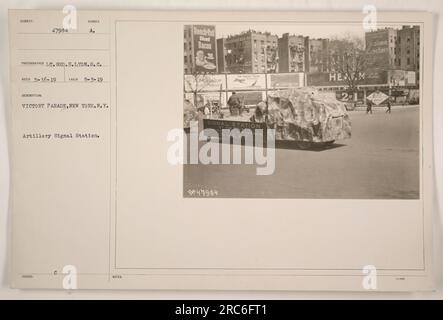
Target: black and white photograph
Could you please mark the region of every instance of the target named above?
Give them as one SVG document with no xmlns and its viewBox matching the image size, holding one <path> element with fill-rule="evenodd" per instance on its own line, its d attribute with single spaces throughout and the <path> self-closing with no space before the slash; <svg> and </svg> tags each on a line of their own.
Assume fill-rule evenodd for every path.
<svg viewBox="0 0 443 320">
<path fill-rule="evenodd" d="M 187 152 L 183 172 L 183 197 L 331 199 L 420 199 L 420 70 L 421 60 L 420 25 L 408 24 L 379 24 L 367 27 L 360 23 L 329 23 L 314 21 L 308 24 L 299 23 L 223 24 L 192 24 L 184 26 L 183 49 L 184 116 L 183 121 Z M 193 162 L 192 145 L 196 138 L 199 146 Z M 259 160 L 252 149 L 262 147 Z M 232 133 L 225 141 L 222 132 Z"/>
<path fill-rule="evenodd" d="M 433 5 L 415 4 L 366 3 L 348 0 L 348 4 L 304 2 L 235 7 L 234 2 L 210 8 L 209 4 L 171 8 L 116 7 L 90 9 L 72 4 L 50 9 L 48 5 L 32 9 L 3 5 L 3 59 L 4 99 L 0 138 L 9 144 L 0 157 L 9 161 L 0 171 L 0 208 L 4 238 L 0 246 L 0 299 L 72 299 L 185 298 L 164 309 L 166 318 L 258 316 L 267 317 L 279 310 L 262 299 L 367 299 L 408 299 L 441 298 L 441 217 L 437 217 L 443 188 L 439 187 L 443 114 L 438 103 L 443 100 L 440 52 L 443 7 L 435 0 Z M 233 303 L 206 304 L 212 299 L 233 298 Z"/>
</svg>

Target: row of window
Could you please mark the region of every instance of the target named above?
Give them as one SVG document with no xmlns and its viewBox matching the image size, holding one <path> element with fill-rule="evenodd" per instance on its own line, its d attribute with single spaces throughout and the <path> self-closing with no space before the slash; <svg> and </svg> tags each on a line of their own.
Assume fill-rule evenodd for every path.
<svg viewBox="0 0 443 320">
<path fill-rule="evenodd" d="M 192 50 L 192 45 L 189 41 L 189 43 L 185 42 L 184 45 L 184 50 L 186 53 L 189 49 L 189 51 Z"/>
<path fill-rule="evenodd" d="M 391 50 L 391 54 L 401 54 L 401 48 L 395 48 L 391 47 L 390 50 L 391 48 L 390 52 Z M 408 48 L 406 51 L 406 52 L 408 55 L 411 54 L 411 50 Z M 417 58 L 419 55 L 419 53 L 417 53 Z M 417 52 L 419 52 L 418 50 Z"/>
<path fill-rule="evenodd" d="M 189 29 L 185 29 L 184 32 L 184 37 L 187 38 L 187 37 L 190 38 L 192 37 L 192 31 L 190 27 Z"/>
<path fill-rule="evenodd" d="M 400 44 L 401 42 L 401 38 L 400 36 L 396 37 L 398 36 L 391 36 L 390 38 L 390 42 L 393 43 L 395 42 L 396 43 Z M 410 37 L 407 37 L 406 42 L 409 43 L 410 43 L 411 40 Z M 418 38 L 417 40 L 417 45 L 421 44 L 420 43 L 420 41 Z"/>
<path fill-rule="evenodd" d="M 185 55 L 184 58 L 184 62 L 185 64 L 192 63 L 192 57 L 190 56 Z"/>
<path fill-rule="evenodd" d="M 391 59 L 391 64 L 399 66 L 401 66 L 401 58 L 393 58 L 395 59 Z M 411 66 L 412 62 L 411 63 L 411 59 L 412 58 L 408 57 L 406 59 L 406 64 L 407 66 Z M 417 59 L 417 68 L 419 68 L 419 63 Z"/>
</svg>

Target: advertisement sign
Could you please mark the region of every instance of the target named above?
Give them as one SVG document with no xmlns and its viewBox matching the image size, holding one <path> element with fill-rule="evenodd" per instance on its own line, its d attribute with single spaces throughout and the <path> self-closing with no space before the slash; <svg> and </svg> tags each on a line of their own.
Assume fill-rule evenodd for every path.
<svg viewBox="0 0 443 320">
<path fill-rule="evenodd" d="M 358 84 L 365 85 L 377 85 L 388 84 L 388 73 L 386 70 L 382 71 L 378 70 L 367 70 L 364 75 L 364 79 Z"/>
<path fill-rule="evenodd" d="M 307 86 L 347 86 L 347 79 L 346 74 L 335 72 L 321 72 L 317 73 L 307 73 Z M 381 84 L 386 84 L 387 82 L 386 71 L 374 71 L 372 72 L 363 72 L 358 75 L 358 85 Z"/>
<path fill-rule="evenodd" d="M 416 85 L 416 74 L 414 71 L 396 70 L 389 70 L 388 75 L 389 73 L 389 83 L 394 86 Z"/>
<path fill-rule="evenodd" d="M 265 74 L 227 74 L 227 86 L 228 90 L 246 90 L 265 89 L 266 83 Z"/>
<path fill-rule="evenodd" d="M 216 33 L 215 26 L 211 25 L 193 25 L 192 28 L 194 60 L 195 68 L 196 73 L 204 73 L 211 72 L 215 73 L 217 71 L 216 62 Z"/>
<path fill-rule="evenodd" d="M 403 70 L 389 70 L 388 75 L 390 84 L 396 86 L 403 86 L 406 84 L 406 80 L 407 72 Z"/>
<path fill-rule="evenodd" d="M 372 93 L 366 98 L 372 102 L 376 105 L 378 105 L 384 102 L 389 96 L 384 93 L 380 91 L 376 91 Z"/>
<path fill-rule="evenodd" d="M 267 81 L 268 89 L 292 88 L 304 87 L 304 73 L 279 73 L 277 74 L 268 74 L 267 77 Z"/>
<path fill-rule="evenodd" d="M 412 71 L 408 71 L 407 76 L 407 84 L 410 85 L 415 85 L 416 83 L 416 72 Z"/>
<path fill-rule="evenodd" d="M 366 42 L 366 49 L 368 53 L 388 53 L 389 51 L 389 35 L 385 32 L 374 32 L 372 33 L 367 33 L 365 36 L 367 41 Z"/>
<path fill-rule="evenodd" d="M 184 80 L 185 92 L 195 92 L 193 91 L 201 92 L 218 91 L 226 89 L 226 79 L 225 75 L 217 74 L 197 74 L 193 75 L 185 75 Z"/>
<path fill-rule="evenodd" d="M 389 39 L 390 35 L 388 30 L 383 30 L 379 32 L 368 32 L 365 34 L 366 44 L 366 63 L 368 67 L 382 70 L 383 69 L 387 69 L 389 66 L 389 62 L 390 57 L 389 53 L 390 47 Z"/>
<path fill-rule="evenodd" d="M 336 90 L 335 93 L 335 98 L 340 101 L 347 103 L 357 102 L 362 103 L 368 95 L 375 91 L 375 90 L 360 89 L 355 91 L 347 90 Z M 381 90 L 379 90 L 383 92 L 387 95 L 389 91 L 388 88 L 385 92 Z"/>
<path fill-rule="evenodd" d="M 350 102 L 354 101 L 354 96 L 356 92 L 349 91 L 345 90 L 337 90 L 335 93 L 335 98 L 340 101 L 345 102 Z M 357 92 L 357 96 L 360 93 L 362 92 Z"/>
<path fill-rule="evenodd" d="M 249 129 L 253 132 L 258 129 L 264 130 L 262 132 L 266 132 L 267 127 L 266 123 L 253 122 L 247 121 L 220 120 L 212 119 L 204 119 L 203 122 L 204 129 L 208 128 L 216 130 L 221 138 L 223 136 L 222 131 L 224 129 Z"/>
</svg>

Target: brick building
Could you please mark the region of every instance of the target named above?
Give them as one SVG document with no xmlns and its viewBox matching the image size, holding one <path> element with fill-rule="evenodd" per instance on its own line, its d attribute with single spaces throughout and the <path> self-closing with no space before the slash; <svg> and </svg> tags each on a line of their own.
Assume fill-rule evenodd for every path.
<svg viewBox="0 0 443 320">
<path fill-rule="evenodd" d="M 221 72 L 236 73 L 269 73 L 278 72 L 278 36 L 265 32 L 257 32 L 253 30 L 249 30 L 229 37 L 217 40 L 219 46 L 223 45 L 223 49 L 218 48 L 218 59 L 219 69 Z M 220 56 L 221 52 L 224 55 Z"/>
<path fill-rule="evenodd" d="M 192 30 L 191 25 L 186 25 L 184 28 L 184 73 L 187 74 L 192 72 L 193 66 L 193 60 L 192 39 Z"/>
<path fill-rule="evenodd" d="M 317 73 L 318 72 L 327 72 L 330 70 L 329 59 L 329 39 L 308 39 L 307 53 L 308 55 L 307 72 Z"/>
<path fill-rule="evenodd" d="M 370 69 L 388 70 L 396 68 L 396 52 L 397 34 L 397 30 L 392 28 L 386 28 L 384 29 L 378 30 L 365 33 L 365 42 L 367 62 L 367 67 Z"/>
<path fill-rule="evenodd" d="M 420 26 L 404 26 L 399 30 L 397 32 L 396 61 L 396 68 L 403 70 L 419 72 L 420 62 Z"/>
<path fill-rule="evenodd" d="M 217 40 L 217 58 L 218 72 L 221 73 L 227 73 L 228 71 L 226 63 L 226 59 L 227 57 L 228 51 L 226 48 L 225 41 L 226 43 L 226 38 L 220 38 L 218 39 Z"/>
<path fill-rule="evenodd" d="M 308 53 L 307 46 L 310 38 L 299 35 L 291 35 L 288 33 L 284 33 L 282 37 L 278 39 L 278 56 L 279 72 L 306 72 L 308 63 Z"/>
</svg>

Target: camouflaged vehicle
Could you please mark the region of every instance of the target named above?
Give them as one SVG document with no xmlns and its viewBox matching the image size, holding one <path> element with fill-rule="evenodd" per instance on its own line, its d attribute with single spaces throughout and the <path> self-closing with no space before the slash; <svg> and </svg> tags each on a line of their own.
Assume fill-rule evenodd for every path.
<svg viewBox="0 0 443 320">
<path fill-rule="evenodd" d="M 246 128 L 253 129 L 275 129 L 275 141 L 293 141 L 299 148 L 304 149 L 319 146 L 327 146 L 338 140 L 351 138 L 351 122 L 344 103 L 339 101 L 332 96 L 318 91 L 312 88 L 301 88 L 268 92 L 268 100 L 257 104 L 256 108 L 250 108 L 248 112 L 243 107 L 238 110 L 220 110 L 219 113 L 208 116 L 200 115 L 187 104 L 185 113 L 184 126 L 189 128 L 189 122 L 193 120 L 203 121 L 203 129 L 210 128 L 217 130 L 237 128 L 241 130 Z"/>
</svg>

